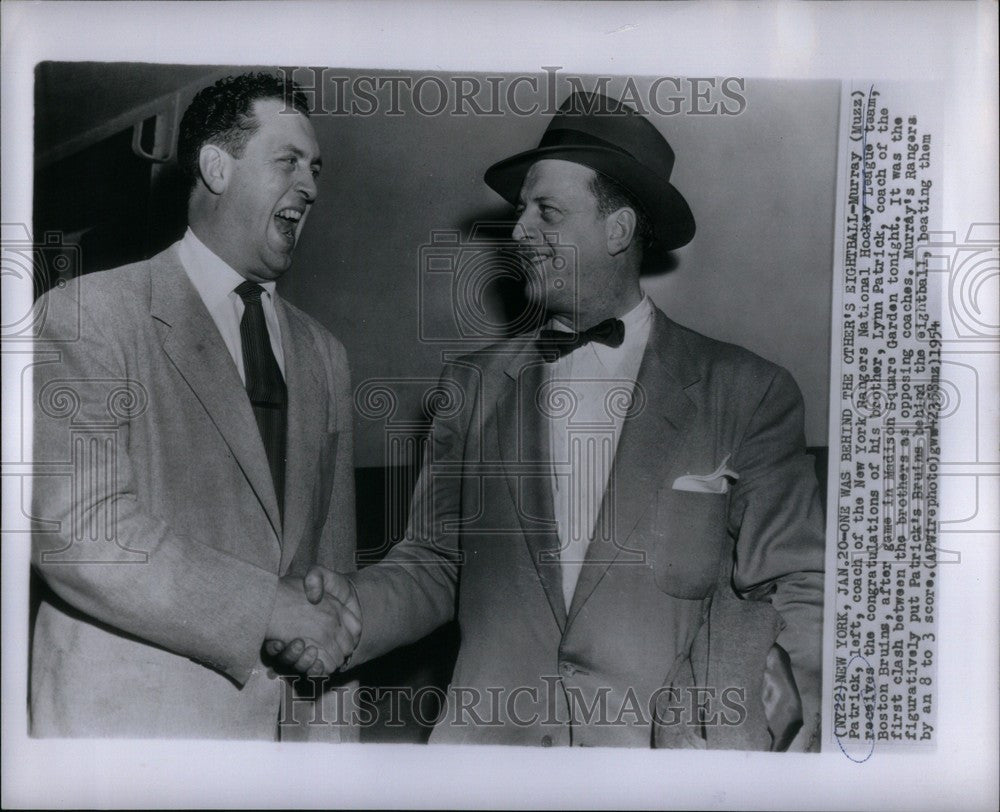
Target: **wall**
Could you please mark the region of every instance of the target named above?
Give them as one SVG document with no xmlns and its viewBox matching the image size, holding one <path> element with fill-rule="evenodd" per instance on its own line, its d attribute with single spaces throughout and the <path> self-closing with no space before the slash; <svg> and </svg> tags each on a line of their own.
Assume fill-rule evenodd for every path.
<svg viewBox="0 0 1000 812">
<path fill-rule="evenodd" d="M 740 344 L 790 369 L 805 396 L 807 443 L 826 446 L 836 131 L 839 93 L 837 82 L 745 81 L 746 108 L 738 115 L 672 115 L 653 118 L 678 155 L 672 180 L 687 198 L 699 226 L 694 242 L 674 254 L 675 268 L 643 278 L 644 287 L 659 307 L 677 321 L 712 336 Z M 453 312 L 447 289 L 436 289 L 419 314 L 420 252 L 436 229 L 461 229 L 466 237 L 473 221 L 509 218 L 510 209 L 482 181 L 483 171 L 493 162 L 536 145 L 548 118 L 543 116 L 420 115 L 403 92 L 399 107 L 403 115 L 386 115 L 387 102 L 370 116 L 317 114 L 313 119 L 324 157 L 320 199 L 310 215 L 291 274 L 282 282 L 283 293 L 328 326 L 348 348 L 355 385 L 372 378 L 436 378 L 441 366 L 441 346 L 419 341 L 422 317 L 425 329 L 444 321 Z M 357 465 L 383 465 L 382 423 L 358 418 Z M 419 415 L 419 401 L 404 390 L 397 417 Z M 321 101 L 329 112 L 344 109 L 347 99 L 325 97 Z M 433 109 L 436 97 L 428 89 L 423 107 Z M 357 72 L 337 71 L 336 75 L 356 79 Z M 649 80 L 636 82 L 644 95 Z"/>
<path fill-rule="evenodd" d="M 370 379 L 437 379 L 443 345 L 420 340 L 453 320 L 454 309 L 448 285 L 431 286 L 420 255 L 435 231 L 459 230 L 466 245 L 474 223 L 510 219 L 510 208 L 481 181 L 484 170 L 493 162 L 537 145 L 548 115 L 468 115 L 470 104 L 449 103 L 439 115 L 420 114 L 405 87 L 394 106 L 388 91 L 377 93 L 377 106 L 339 89 L 358 87 L 361 76 L 387 78 L 384 72 L 328 69 L 298 71 L 295 78 L 312 87 L 317 110 L 313 120 L 324 155 L 319 201 L 309 216 L 291 273 L 280 283 L 283 294 L 327 325 L 348 346 L 355 386 Z M 739 115 L 695 115 L 692 111 L 720 101 L 731 111 L 736 105 L 717 91 L 707 102 L 690 99 L 690 82 L 682 83 L 677 115 L 651 115 L 678 155 L 673 181 L 689 201 L 699 227 L 694 242 L 672 255 L 669 268 L 646 276 L 642 283 L 656 303 L 677 321 L 714 337 L 738 343 L 790 369 L 805 396 L 807 443 L 826 445 L 836 129 L 839 83 L 747 80 L 741 94 L 746 102 Z M 49 155 L 171 92 L 181 91 L 185 102 L 198 86 L 242 67 L 72 63 L 46 63 L 37 71 L 36 147 Z M 357 418 L 357 465 L 364 467 L 384 465 L 383 422 Z M 183 223 L 153 199 L 155 233 L 146 251 L 157 250 L 183 232 Z M 560 102 L 570 93 L 564 76 L 550 86 L 540 74 L 538 93 L 519 93 L 514 100 L 522 107 Z M 476 99 L 482 109 L 508 109 L 515 76 L 493 75 L 502 100 L 480 92 Z M 420 417 L 420 387 L 401 387 L 396 419 Z M 422 97 L 424 110 L 437 106 L 438 93 L 429 83 Z M 634 80 L 638 99 L 648 99 L 651 78 Z M 499 302 L 486 295 L 486 315 L 498 316 Z M 341 115 L 354 102 L 370 115 Z M 620 95 L 625 80 L 615 80 L 607 92 Z M 36 206 L 36 231 L 49 225 Z M 423 74 L 394 73 L 415 83 Z M 454 88 L 454 76 L 440 75 L 447 88 Z M 594 77 L 581 77 L 583 87 L 594 87 Z M 71 230 L 72 224 L 52 223 L 51 227 Z M 491 237 L 510 230 L 506 227 L 489 231 Z M 49 203 L 67 192 L 49 193 Z M 672 104 L 660 94 L 661 108 Z"/>
</svg>

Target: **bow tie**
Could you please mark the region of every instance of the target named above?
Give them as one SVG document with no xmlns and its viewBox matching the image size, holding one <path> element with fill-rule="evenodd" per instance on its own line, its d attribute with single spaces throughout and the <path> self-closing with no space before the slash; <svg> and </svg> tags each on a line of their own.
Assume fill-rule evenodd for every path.
<svg viewBox="0 0 1000 812">
<path fill-rule="evenodd" d="M 597 342 L 613 348 L 621 347 L 625 334 L 625 328 L 623 322 L 616 318 L 609 318 L 580 333 L 571 333 L 553 330 L 541 330 L 539 335 L 538 344 L 539 350 L 546 362 L 552 362 L 591 342 Z"/>
</svg>

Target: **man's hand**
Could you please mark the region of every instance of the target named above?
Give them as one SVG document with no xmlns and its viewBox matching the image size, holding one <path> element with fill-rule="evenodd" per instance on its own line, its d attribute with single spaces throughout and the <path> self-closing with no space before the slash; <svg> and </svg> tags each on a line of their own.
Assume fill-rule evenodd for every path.
<svg viewBox="0 0 1000 812">
<path fill-rule="evenodd" d="M 769 731 L 772 736 L 772 751 L 783 752 L 790 750 L 793 742 L 800 751 L 804 737 L 797 735 L 802 732 L 803 726 L 802 704 L 792 670 L 790 658 L 783 647 L 775 642 L 767 654 L 763 679 L 763 694 L 762 698 Z"/>
<path fill-rule="evenodd" d="M 324 568 L 314 566 L 303 580 L 293 577 L 282 578 L 279 584 L 275 606 L 267 632 L 266 650 L 283 664 L 301 673 L 313 676 L 326 675 L 338 669 L 352 653 L 360 637 L 359 608 L 351 586 L 345 577 Z"/>
</svg>

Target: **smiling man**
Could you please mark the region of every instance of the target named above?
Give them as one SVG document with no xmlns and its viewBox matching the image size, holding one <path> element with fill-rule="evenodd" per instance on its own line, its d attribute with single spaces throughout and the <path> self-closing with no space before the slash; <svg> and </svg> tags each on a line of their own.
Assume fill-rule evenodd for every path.
<svg viewBox="0 0 1000 812">
<path fill-rule="evenodd" d="M 598 94 L 573 94 L 549 123 L 539 146 L 490 166 L 485 183 L 516 207 L 514 237 L 531 266 L 529 291 L 550 315 L 546 328 L 448 363 L 441 381 L 452 407 L 436 415 L 405 537 L 381 562 L 350 577 L 356 594 L 347 601 L 363 626 L 353 665 L 415 640 L 455 615 L 462 639 L 448 697 L 431 742 L 805 750 L 816 746 L 823 600 L 823 519 L 813 461 L 805 454 L 802 397 L 788 372 L 739 347 L 710 339 L 671 321 L 642 293 L 640 268 L 656 251 L 676 250 L 695 237 L 694 216 L 671 180 L 675 154 L 655 125 L 623 104 Z M 344 577 L 318 569 L 305 578 L 311 597 L 344 589 Z M 315 650 L 295 642 L 281 655 L 298 668 L 313 668 Z"/>
<path fill-rule="evenodd" d="M 307 214 L 317 199 L 320 151 L 304 97 L 292 83 L 264 73 L 223 79 L 195 96 L 181 123 L 177 157 L 190 182 L 187 231 L 181 240 L 148 261 L 88 275 L 48 294 L 38 305 L 44 326 L 36 348 L 34 461 L 41 465 L 73 459 L 75 474 L 68 478 L 38 476 L 34 481 L 34 565 L 47 586 L 35 624 L 31 672 L 31 723 L 34 736 L 272 738 L 304 735 L 293 714 L 308 702 L 286 702 L 290 689 L 266 660 L 264 640 L 304 637 L 326 653 L 351 649 L 358 625 L 331 597 L 315 605 L 305 600 L 301 577 L 313 563 L 344 571 L 352 568 L 355 546 L 350 383 L 345 349 L 325 328 L 278 296 L 274 284 L 288 270 Z M 348 728 L 324 728 L 325 737 L 340 737 Z"/>
</svg>

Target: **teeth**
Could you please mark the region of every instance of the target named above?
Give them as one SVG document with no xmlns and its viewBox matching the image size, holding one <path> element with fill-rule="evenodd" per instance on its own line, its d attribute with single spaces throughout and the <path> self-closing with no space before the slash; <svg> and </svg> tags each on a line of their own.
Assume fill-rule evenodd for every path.
<svg viewBox="0 0 1000 812">
<path fill-rule="evenodd" d="M 548 258 L 547 254 L 531 251 L 522 251 L 522 256 L 529 260 L 529 261 L 536 262 L 542 261 Z"/>
<path fill-rule="evenodd" d="M 291 220 L 294 222 L 298 222 L 301 218 L 302 214 L 300 211 L 292 209 L 284 209 L 279 211 L 276 216 Z"/>
</svg>

